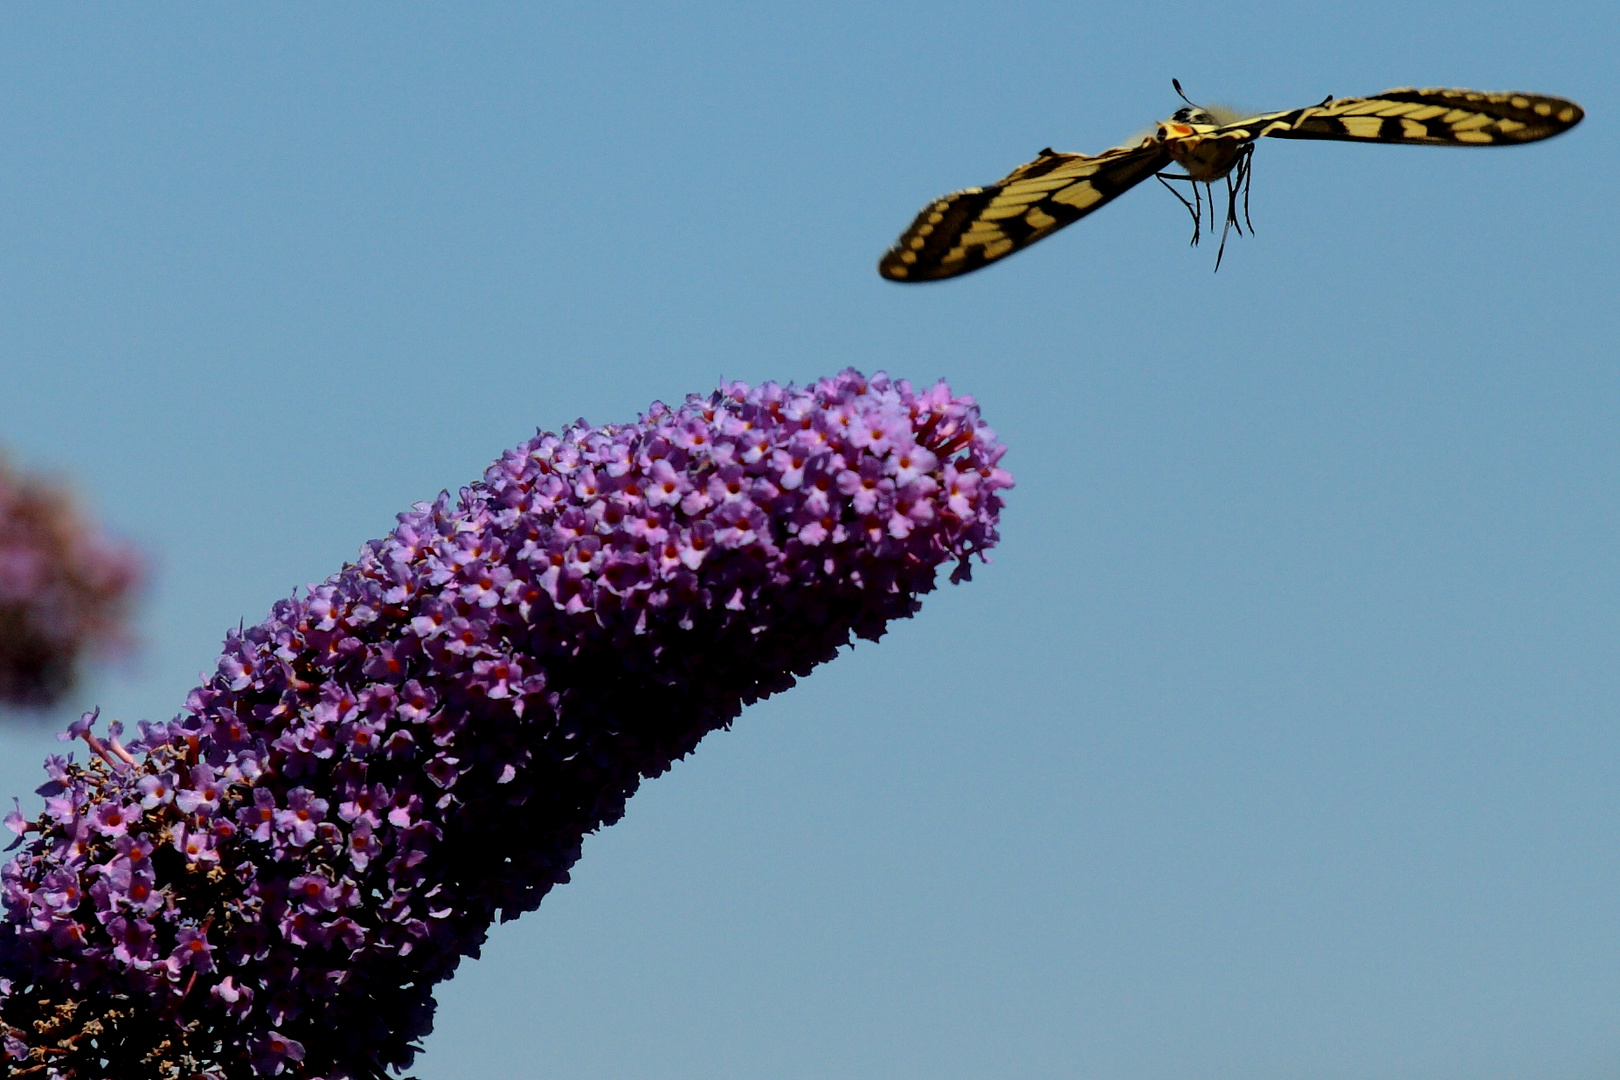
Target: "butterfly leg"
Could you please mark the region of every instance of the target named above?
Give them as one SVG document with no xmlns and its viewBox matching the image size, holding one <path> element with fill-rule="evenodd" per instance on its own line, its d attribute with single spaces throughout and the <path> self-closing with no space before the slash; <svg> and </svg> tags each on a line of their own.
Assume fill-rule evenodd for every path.
<svg viewBox="0 0 1620 1080">
<path fill-rule="evenodd" d="M 1200 239 L 1201 221 L 1201 203 L 1196 182 L 1193 182 L 1193 189 L 1197 203 L 1190 202 L 1184 198 L 1179 191 L 1170 185 L 1167 181 L 1172 180 L 1190 181 L 1192 177 L 1175 174 L 1156 173 L 1155 178 L 1173 195 L 1181 202 L 1188 211 L 1194 222 L 1194 233 L 1190 245 L 1197 245 Z"/>
<path fill-rule="evenodd" d="M 1243 157 L 1240 163 L 1240 185 L 1243 189 L 1244 219 L 1252 236 L 1254 230 L 1249 215 L 1249 199 L 1252 188 L 1252 160 L 1253 146 L 1251 143 L 1245 150 Z"/>
<path fill-rule="evenodd" d="M 1223 228 L 1214 271 L 1218 272 L 1228 234 L 1232 227 L 1237 225 L 1235 213 L 1236 189 L 1233 185 L 1230 173 L 1227 177 L 1228 195 L 1228 211 Z M 1238 226 L 1237 232 L 1242 236 L 1242 227 Z"/>
<path fill-rule="evenodd" d="M 1243 227 L 1237 218 L 1238 198 L 1243 188 L 1244 178 L 1241 161 L 1233 173 L 1229 173 L 1226 179 L 1228 205 L 1227 209 L 1226 220 L 1228 227 L 1235 228 L 1239 234 L 1243 235 Z"/>
<path fill-rule="evenodd" d="M 1243 235 L 1243 225 L 1238 222 L 1237 207 L 1239 193 L 1243 195 L 1244 220 L 1252 233 L 1253 227 L 1249 217 L 1248 193 L 1251 182 L 1252 145 L 1244 147 L 1238 158 L 1234 170 L 1227 174 L 1228 206 L 1215 268 L 1218 272 L 1228 232 L 1235 228 L 1239 236 Z"/>
</svg>

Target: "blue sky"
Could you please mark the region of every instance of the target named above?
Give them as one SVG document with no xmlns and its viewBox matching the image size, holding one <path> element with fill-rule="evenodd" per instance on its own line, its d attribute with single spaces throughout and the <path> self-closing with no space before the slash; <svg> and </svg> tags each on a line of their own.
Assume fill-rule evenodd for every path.
<svg viewBox="0 0 1620 1080">
<path fill-rule="evenodd" d="M 508 1078 L 1456 1078 L 1612 1076 L 1620 1060 L 1620 498 L 1620 214 L 1616 179 L 1620 11 L 1612 3 L 931 4 L 9 7 L 0 16 L 0 443 L 25 462 L 68 472 L 112 527 L 145 543 L 160 562 L 137 667 L 93 678 L 59 717 L 8 716 L 0 734 L 0 792 L 33 789 L 53 728 L 92 703 L 125 720 L 173 715 L 231 627 L 337 567 L 413 501 L 460 485 L 538 426 L 618 420 L 724 378 L 806 380 L 852 364 L 977 394 L 1017 476 L 995 564 L 718 735 L 636 797 L 624 822 L 588 841 L 576 875 L 445 987 L 421 1080 Z M 1094 153 L 1173 111 L 1172 75 L 1194 96 L 1261 111 L 1412 84 L 1546 91 L 1582 102 L 1588 121 L 1554 142 L 1502 151 L 1275 142 L 1256 154 L 1252 238 L 1232 239 L 1219 275 L 1176 202 L 1152 184 L 1013 260 L 952 283 L 904 288 L 880 280 L 874 262 L 927 198 L 998 177 L 1043 146 Z"/>
</svg>

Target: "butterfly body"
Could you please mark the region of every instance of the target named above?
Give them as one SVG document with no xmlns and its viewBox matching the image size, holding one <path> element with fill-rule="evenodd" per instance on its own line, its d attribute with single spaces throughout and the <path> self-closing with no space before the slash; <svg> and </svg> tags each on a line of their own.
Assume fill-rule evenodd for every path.
<svg viewBox="0 0 1620 1080">
<path fill-rule="evenodd" d="M 1168 121 L 1159 125 L 1157 137 L 1163 144 L 1174 162 L 1182 167 L 1192 180 L 1207 183 L 1226 178 L 1254 140 L 1245 133 L 1225 133 L 1218 125 Z"/>
<path fill-rule="evenodd" d="M 1150 176 L 1194 183 L 1228 182 L 1227 228 L 1236 227 L 1238 194 L 1246 182 L 1254 146 L 1261 137 L 1457 146 L 1508 145 L 1545 139 L 1575 126 L 1584 115 L 1578 104 L 1559 98 L 1518 92 L 1493 93 L 1441 88 L 1399 88 L 1368 98 L 1331 99 L 1299 109 L 1243 117 L 1189 104 L 1135 144 L 1115 147 L 1093 156 L 1059 153 L 1048 149 L 995 184 L 950 193 L 926 206 L 878 264 L 881 276 L 901 283 L 940 280 L 970 272 L 1024 248 L 1097 209 Z M 1198 239 L 1203 205 L 1182 200 L 1195 219 L 1194 244 Z M 1172 162 L 1184 168 L 1185 175 L 1162 172 Z"/>
</svg>

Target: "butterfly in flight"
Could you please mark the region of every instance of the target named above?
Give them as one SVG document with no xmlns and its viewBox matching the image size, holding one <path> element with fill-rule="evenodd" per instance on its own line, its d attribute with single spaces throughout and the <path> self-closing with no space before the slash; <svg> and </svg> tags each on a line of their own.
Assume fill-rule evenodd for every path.
<svg viewBox="0 0 1620 1080">
<path fill-rule="evenodd" d="M 1173 79 L 1175 90 L 1187 104 L 1140 141 L 1091 156 L 1045 151 L 998 182 L 945 195 L 926 206 L 879 262 L 879 274 L 896 282 L 924 282 L 954 277 L 980 268 L 1028 246 L 1096 210 L 1152 175 L 1186 204 L 1194 223 L 1193 244 L 1199 243 L 1204 203 L 1197 186 L 1207 189 L 1211 228 L 1215 220 L 1214 181 L 1226 180 L 1226 218 L 1216 265 L 1218 269 L 1228 230 L 1237 227 L 1240 195 L 1247 223 L 1251 155 L 1260 137 L 1459 146 L 1507 145 L 1542 140 L 1572 128 L 1585 115 L 1579 105 L 1565 99 L 1519 92 L 1489 93 L 1447 88 L 1393 89 L 1369 98 L 1326 99 L 1314 106 L 1247 117 L 1191 103 Z M 1166 181 L 1189 182 L 1195 199 L 1191 203 Z M 1184 173 L 1164 172 L 1174 162 Z"/>
</svg>

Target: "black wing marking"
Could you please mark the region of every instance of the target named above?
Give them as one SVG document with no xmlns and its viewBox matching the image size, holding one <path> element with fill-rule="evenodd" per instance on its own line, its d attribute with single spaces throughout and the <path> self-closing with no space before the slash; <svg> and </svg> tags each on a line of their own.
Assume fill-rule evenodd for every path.
<svg viewBox="0 0 1620 1080">
<path fill-rule="evenodd" d="M 951 193 L 926 206 L 879 262 L 881 276 L 899 282 L 933 281 L 965 274 L 1022 249 L 1092 212 L 1163 168 L 1171 159 L 1161 143 L 1146 139 L 1136 146 L 1114 148 L 1096 156 L 1043 152 L 1039 158 L 1020 167 L 995 184 Z"/>
<path fill-rule="evenodd" d="M 1499 145 L 1532 142 L 1558 135 L 1579 123 L 1585 114 L 1577 103 L 1556 97 L 1519 92 L 1492 93 L 1446 88 L 1396 88 L 1371 97 L 1344 99 L 1282 113 L 1264 114 L 1224 127 L 1222 131 L 1241 128 L 1263 137 L 1441 145 Z"/>
</svg>

